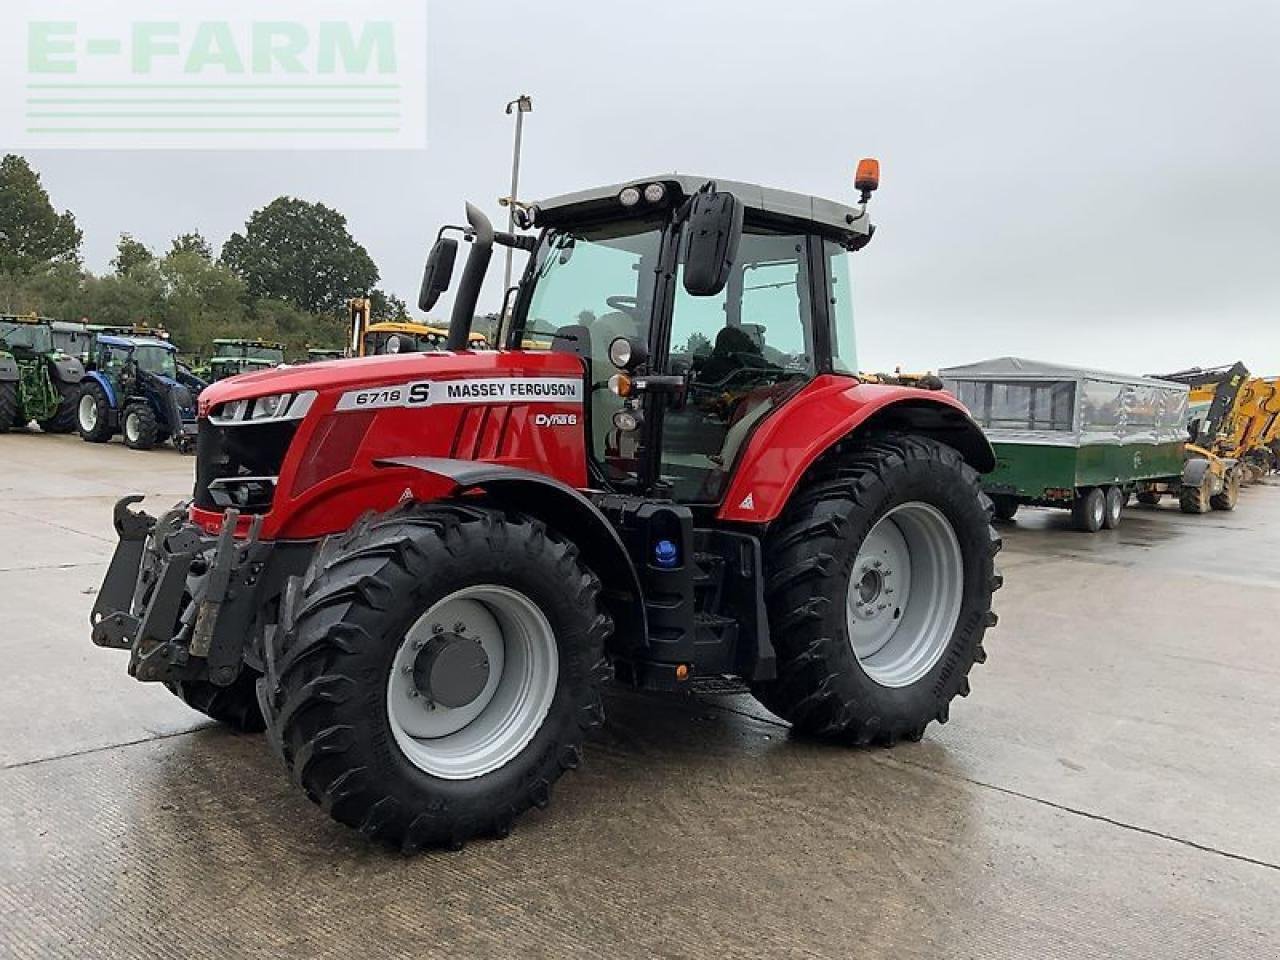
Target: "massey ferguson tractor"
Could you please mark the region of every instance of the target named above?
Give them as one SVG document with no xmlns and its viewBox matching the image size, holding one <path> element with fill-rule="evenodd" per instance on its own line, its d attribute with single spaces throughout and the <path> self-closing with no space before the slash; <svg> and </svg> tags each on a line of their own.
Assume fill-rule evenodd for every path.
<svg viewBox="0 0 1280 960">
<path fill-rule="evenodd" d="M 455 294 L 446 349 L 252 373 L 211 386 L 200 396 L 195 496 L 157 519 L 131 509 L 142 497 L 125 497 L 114 510 L 119 543 L 91 616 L 94 643 L 128 651 L 135 679 L 160 682 L 199 711 L 241 730 L 265 730 L 295 782 L 334 819 L 398 847 L 459 846 L 475 835 L 504 835 L 523 810 L 548 803 L 554 782 L 582 761 L 585 738 L 603 722 L 602 688 L 611 681 L 648 691 L 748 690 L 801 734 L 879 746 L 917 739 L 968 690 L 970 667 L 984 661 L 999 545 L 978 476 L 993 467 L 993 451 L 964 408 L 947 393 L 857 380 L 848 257 L 873 237 L 866 207 L 878 173 L 869 161 L 859 166 L 857 207 L 749 184 L 671 174 L 559 196 L 521 212 L 521 234 L 497 233 L 478 208 L 467 206 L 468 227 L 444 227 L 428 259 L 419 306 L 428 311 L 450 284 L 459 236 L 470 247 Z M 531 254 L 494 352 L 468 350 L 470 327 L 495 243 Z"/>
</svg>

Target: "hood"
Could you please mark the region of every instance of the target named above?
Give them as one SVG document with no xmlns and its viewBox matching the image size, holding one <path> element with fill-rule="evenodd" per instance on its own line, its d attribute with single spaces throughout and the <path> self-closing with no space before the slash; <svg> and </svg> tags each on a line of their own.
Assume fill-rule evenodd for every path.
<svg viewBox="0 0 1280 960">
<path fill-rule="evenodd" d="M 454 352 L 436 352 L 389 355 L 324 361 L 297 366 L 245 373 L 220 381 L 208 387 L 200 396 L 202 411 L 213 405 L 235 400 L 308 390 L 324 391 L 390 385 L 417 379 L 525 375 L 532 376 L 582 376 L 582 362 L 573 354 L 536 351 L 514 351 Z"/>
</svg>

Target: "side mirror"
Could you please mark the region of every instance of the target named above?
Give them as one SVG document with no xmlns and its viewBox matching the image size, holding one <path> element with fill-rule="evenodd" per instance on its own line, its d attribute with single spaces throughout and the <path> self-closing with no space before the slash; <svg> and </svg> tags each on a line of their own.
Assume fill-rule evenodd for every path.
<svg viewBox="0 0 1280 960">
<path fill-rule="evenodd" d="M 736 259 L 743 226 L 743 208 L 737 197 L 730 193 L 706 189 L 693 196 L 687 221 L 683 279 L 685 290 L 692 296 L 715 296 L 724 290 Z"/>
<path fill-rule="evenodd" d="M 418 303 L 419 308 L 425 312 L 432 309 L 442 293 L 448 290 L 451 280 L 458 247 L 457 241 L 452 238 L 442 237 L 433 245 L 426 262 Z"/>
</svg>

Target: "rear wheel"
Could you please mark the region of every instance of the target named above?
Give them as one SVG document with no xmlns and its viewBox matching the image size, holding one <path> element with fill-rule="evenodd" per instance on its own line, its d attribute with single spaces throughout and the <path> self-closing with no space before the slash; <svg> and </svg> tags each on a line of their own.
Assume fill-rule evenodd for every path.
<svg viewBox="0 0 1280 960">
<path fill-rule="evenodd" d="M 1242 476 L 1239 470 L 1231 470 L 1224 479 L 1224 484 L 1221 492 L 1210 497 L 1210 505 L 1212 509 L 1220 511 L 1233 511 L 1237 505 L 1242 481 Z"/>
<path fill-rule="evenodd" d="M 1115 529 L 1120 523 L 1127 496 L 1119 486 L 1111 486 L 1105 490 L 1105 509 L 1103 525 L 1106 529 Z"/>
<path fill-rule="evenodd" d="M 547 804 L 553 782 L 580 762 L 584 735 L 604 719 L 599 687 L 609 670 L 602 651 L 611 623 L 598 607 L 599 580 L 579 563 L 574 546 L 531 517 L 467 505 L 412 506 L 368 521 L 346 536 L 329 539 L 304 578 L 284 599 L 282 630 L 266 638 L 267 674 L 259 688 L 271 739 L 298 784 L 336 820 L 407 850 L 430 844 L 456 847 L 477 834 L 505 834 L 522 811 Z"/>
<path fill-rule="evenodd" d="M 1149 491 L 1139 491 L 1136 496 L 1139 503 L 1148 506 L 1156 506 L 1160 503 L 1162 496 L 1161 492 Z"/>
<path fill-rule="evenodd" d="M 14 382 L 0 383 L 0 433 L 6 432 L 18 425 L 18 384 Z"/>
<path fill-rule="evenodd" d="M 1078 493 L 1073 504 L 1073 523 L 1075 528 L 1083 532 L 1095 533 L 1103 527 L 1106 516 L 1107 505 L 1104 491 L 1100 488 L 1092 488 Z"/>
<path fill-rule="evenodd" d="M 900 434 L 874 436 L 832 458 L 805 480 L 765 543 L 766 598 L 778 659 L 777 680 L 756 684 L 752 692 L 768 709 L 791 722 L 796 731 L 861 743 L 892 744 L 902 739 L 919 739 L 929 721 L 946 721 L 952 698 L 969 694 L 968 672 L 986 658 L 981 640 L 995 620 L 990 598 L 1001 582 L 993 563 L 1001 541 L 989 524 L 988 504 L 975 473 L 953 449 L 929 439 Z"/>
<path fill-rule="evenodd" d="M 85 441 L 100 443 L 108 441 L 113 433 L 110 424 L 110 406 L 105 390 L 97 381 L 89 381 L 82 386 L 77 406 L 77 426 L 79 434 Z"/>
<path fill-rule="evenodd" d="M 994 517 L 1004 521 L 1012 521 L 1019 509 L 1019 502 L 1016 498 L 1006 495 L 992 495 Z"/>
<path fill-rule="evenodd" d="M 58 383 L 57 388 L 60 398 L 58 407 L 53 416 L 37 422 L 43 432 L 53 434 L 68 434 L 76 431 L 77 423 L 78 403 L 80 396 L 80 389 L 78 384 L 70 384 Z"/>
<path fill-rule="evenodd" d="M 123 412 L 121 422 L 121 431 L 127 446 L 136 450 L 149 450 L 155 446 L 159 433 L 158 421 L 150 404 L 138 401 L 129 404 Z"/>
</svg>

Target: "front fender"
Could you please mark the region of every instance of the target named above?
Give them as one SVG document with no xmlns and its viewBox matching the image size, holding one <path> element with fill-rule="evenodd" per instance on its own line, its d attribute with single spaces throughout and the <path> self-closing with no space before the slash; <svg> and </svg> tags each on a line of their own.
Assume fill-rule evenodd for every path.
<svg viewBox="0 0 1280 960">
<path fill-rule="evenodd" d="M 19 373 L 16 361 L 12 356 L 0 356 L 0 382 L 16 382 L 19 378 Z"/>
<path fill-rule="evenodd" d="M 374 461 L 379 468 L 406 468 L 428 474 L 451 485 L 450 497 L 472 490 L 481 490 L 501 506 L 536 517 L 573 542 L 587 566 L 600 578 L 604 588 L 603 600 L 614 619 L 614 643 L 625 649 L 640 649 L 647 641 L 647 623 L 640 580 L 633 562 L 616 529 L 589 499 L 572 487 L 556 479 L 530 471 L 487 462 L 425 457 L 400 457 Z"/>
<path fill-rule="evenodd" d="M 836 443 L 851 436 L 877 429 L 911 432 L 930 437 L 957 449 L 973 468 L 984 474 L 995 468 L 995 455 L 990 443 L 961 402 L 947 392 L 900 386 L 862 383 L 843 376 L 827 375 L 819 376 L 760 424 L 752 435 L 737 464 L 718 515 L 719 520 L 755 523 L 770 522 L 778 517 L 806 471 Z"/>
<path fill-rule="evenodd" d="M 119 405 L 116 393 L 110 381 L 105 375 L 100 372 L 95 370 L 88 373 L 81 382 L 84 383 L 92 381 L 100 385 L 106 394 L 109 404 L 112 409 L 118 409 Z"/>
<path fill-rule="evenodd" d="M 84 378 L 85 372 L 83 364 L 79 359 L 70 356 L 57 358 L 51 361 L 56 379 L 63 384 L 77 384 Z"/>
</svg>

